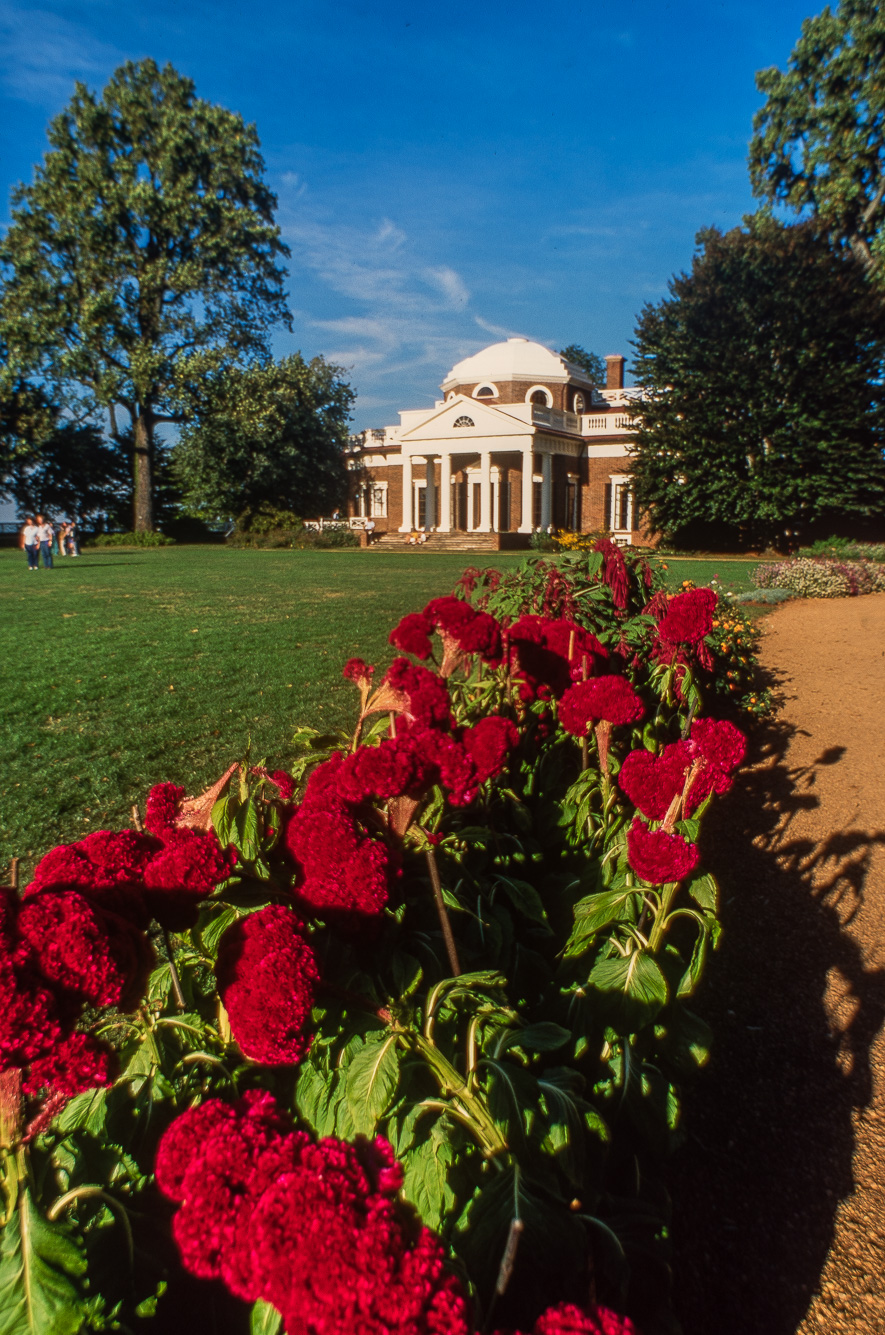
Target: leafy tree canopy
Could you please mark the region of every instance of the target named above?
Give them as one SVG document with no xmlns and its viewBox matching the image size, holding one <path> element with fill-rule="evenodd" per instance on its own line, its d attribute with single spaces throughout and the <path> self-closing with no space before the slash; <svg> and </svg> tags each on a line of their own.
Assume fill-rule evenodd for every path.
<svg viewBox="0 0 885 1335">
<path fill-rule="evenodd" d="M 182 420 L 182 396 L 200 379 L 242 358 L 267 355 L 267 336 L 274 323 L 288 323 L 279 258 L 288 253 L 274 222 L 275 197 L 265 185 L 257 132 L 238 115 L 197 98 L 191 80 L 146 60 L 121 66 L 99 97 L 79 83 L 67 108 L 50 124 L 50 147 L 30 184 L 14 191 L 11 225 L 0 249 L 6 282 L 0 303 L 0 332 L 8 345 L 11 373 L 38 373 L 71 400 L 108 410 L 116 427 L 118 410 L 127 412 L 134 439 L 136 529 L 152 527 L 152 469 L 157 425 Z"/>
<path fill-rule="evenodd" d="M 173 452 L 173 474 L 182 491 L 184 509 L 193 515 L 208 519 L 234 515 L 269 504 L 306 516 L 327 511 L 343 500 L 346 489 L 345 456 L 350 412 L 355 396 L 341 369 L 318 357 L 307 363 L 297 354 L 279 360 L 226 370 L 206 379 L 192 405 L 192 417 Z"/>
<path fill-rule="evenodd" d="M 603 358 L 592 352 L 588 352 L 579 345 L 570 344 L 565 348 L 560 350 L 559 355 L 574 365 L 584 370 L 595 385 L 604 385 L 606 380 L 606 366 Z"/>
<path fill-rule="evenodd" d="M 885 309 L 851 255 L 833 251 L 811 223 L 785 227 L 763 214 L 727 234 L 713 228 L 700 233 L 691 272 L 672 279 L 669 298 L 643 309 L 636 330 L 637 374 L 646 391 L 636 410 L 636 439 L 632 465 L 640 507 L 649 513 L 654 527 L 668 536 L 717 533 L 731 541 L 777 541 L 785 531 L 802 532 L 818 519 L 885 515 L 885 474 L 881 446 L 883 427 L 882 363 L 885 352 Z"/>
<path fill-rule="evenodd" d="M 757 73 L 757 87 L 768 99 L 754 119 L 755 134 L 750 147 L 750 171 L 754 192 L 761 198 L 815 214 L 831 237 L 848 246 L 869 272 L 882 274 L 885 250 L 885 13 L 877 0 L 843 0 L 834 11 L 828 7 L 803 23 L 801 37 L 793 50 L 786 73 L 774 67 Z"/>
<path fill-rule="evenodd" d="M 45 512 L 52 515 L 84 519 L 97 514 L 111 515 L 118 520 L 131 489 L 131 453 L 107 438 L 94 425 L 57 421 L 43 439 L 38 453 L 33 456 L 18 456 L 7 470 L 4 480 L 4 491 L 15 500 L 21 513 Z"/>
</svg>

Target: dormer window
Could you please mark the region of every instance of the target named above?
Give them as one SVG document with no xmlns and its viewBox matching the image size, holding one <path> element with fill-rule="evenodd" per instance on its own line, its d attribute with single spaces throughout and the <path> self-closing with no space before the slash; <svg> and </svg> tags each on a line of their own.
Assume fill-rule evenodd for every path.
<svg viewBox="0 0 885 1335">
<path fill-rule="evenodd" d="M 552 397 L 546 389 L 538 387 L 531 390 L 527 397 L 527 401 L 533 405 L 544 408 L 548 408 L 552 407 Z"/>
<path fill-rule="evenodd" d="M 453 423 L 453 428 L 471 428 L 475 427 L 475 423 L 472 418 L 466 415 L 462 415 L 455 419 Z"/>
<path fill-rule="evenodd" d="M 473 395 L 476 398 L 492 398 L 497 397 L 497 389 L 489 384 L 483 384 L 476 388 Z"/>
<path fill-rule="evenodd" d="M 574 396 L 573 405 L 573 410 L 575 414 L 583 414 L 585 410 L 585 402 L 584 395 L 577 391 Z"/>
</svg>

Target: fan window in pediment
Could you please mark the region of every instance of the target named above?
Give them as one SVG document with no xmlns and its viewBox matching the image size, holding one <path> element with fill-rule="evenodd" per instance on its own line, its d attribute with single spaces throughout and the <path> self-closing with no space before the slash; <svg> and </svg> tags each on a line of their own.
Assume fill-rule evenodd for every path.
<svg viewBox="0 0 885 1335">
<path fill-rule="evenodd" d="M 466 415 L 462 415 L 454 420 L 453 425 L 454 428 L 470 428 L 475 427 L 475 423 L 473 419 Z"/>
</svg>

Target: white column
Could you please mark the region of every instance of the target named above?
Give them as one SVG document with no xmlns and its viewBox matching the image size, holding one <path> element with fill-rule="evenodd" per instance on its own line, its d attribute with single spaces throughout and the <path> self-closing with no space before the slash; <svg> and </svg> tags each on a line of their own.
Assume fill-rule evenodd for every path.
<svg viewBox="0 0 885 1335">
<path fill-rule="evenodd" d="M 481 451 L 480 458 L 480 521 L 477 532 L 491 532 L 491 451 Z"/>
<path fill-rule="evenodd" d="M 399 532 L 410 532 L 413 528 L 413 493 L 412 456 L 404 453 L 402 460 L 402 522 Z"/>
<path fill-rule="evenodd" d="M 441 456 L 440 477 L 440 506 L 439 529 L 443 532 L 450 532 L 452 528 L 452 480 L 451 455 L 444 452 Z"/>
<path fill-rule="evenodd" d="M 518 529 L 519 533 L 530 534 L 533 530 L 533 500 L 534 496 L 533 485 L 533 451 L 531 443 L 522 451 L 522 480 L 521 521 Z"/>
<path fill-rule="evenodd" d="M 540 523 L 542 530 L 546 530 L 552 523 L 552 483 L 553 461 L 552 455 L 545 452 L 542 456 L 542 476 L 541 509 Z"/>
<path fill-rule="evenodd" d="M 437 518 L 435 498 L 435 455 L 427 455 L 426 460 L 426 467 L 425 474 L 426 478 L 425 497 L 425 522 L 424 527 L 427 532 L 433 531 L 437 526 Z"/>
</svg>

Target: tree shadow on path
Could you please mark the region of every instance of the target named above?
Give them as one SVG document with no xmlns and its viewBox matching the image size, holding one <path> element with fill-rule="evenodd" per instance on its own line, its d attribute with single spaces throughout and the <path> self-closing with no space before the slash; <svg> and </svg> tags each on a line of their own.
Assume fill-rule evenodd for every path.
<svg viewBox="0 0 885 1335">
<path fill-rule="evenodd" d="M 713 1061 L 686 1096 L 687 1141 L 674 1164 L 675 1305 L 687 1335 L 795 1335 L 816 1289 L 832 1239 L 836 1206 L 852 1189 L 853 1109 L 866 1106 L 871 1097 L 870 1049 L 885 1019 L 885 969 L 870 967 L 848 929 L 862 902 L 873 848 L 885 842 L 885 831 L 845 830 L 817 842 L 790 834 L 795 814 L 820 804 L 815 790 L 822 767 L 842 764 L 844 747 L 829 748 L 809 767 L 790 769 L 785 756 L 794 728 L 783 723 L 770 726 L 732 793 L 709 812 L 704 829 L 705 861 L 721 882 L 723 931 L 722 948 L 709 964 L 709 982 L 697 1005 L 716 1033 Z M 841 998 L 838 1029 L 824 1005 L 829 981 Z"/>
</svg>

